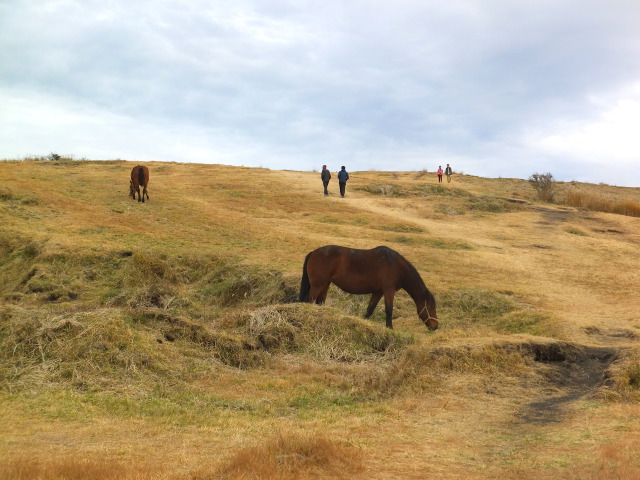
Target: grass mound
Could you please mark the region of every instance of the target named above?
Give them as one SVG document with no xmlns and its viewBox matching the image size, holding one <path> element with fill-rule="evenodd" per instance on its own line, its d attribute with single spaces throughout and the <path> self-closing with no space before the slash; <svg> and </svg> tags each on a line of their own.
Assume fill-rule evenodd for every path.
<svg viewBox="0 0 640 480">
<path fill-rule="evenodd" d="M 201 315 L 204 309 L 227 308 L 243 305 L 258 305 L 294 301 L 297 286 L 287 284 L 280 272 L 239 264 L 238 260 L 210 255 L 168 255 L 162 252 L 133 250 L 97 252 L 86 249 L 70 249 L 50 242 L 6 235 L 0 237 L 0 285 L 5 293 L 2 299 L 16 303 L 44 304 L 77 302 L 105 307 L 148 308 L 168 309 L 191 317 Z"/>
<path fill-rule="evenodd" d="M 605 397 L 610 400 L 624 402 L 637 403 L 640 399 L 640 349 L 635 348 L 625 350 L 619 353 L 618 357 L 606 373 L 606 384 L 607 388 L 604 393 Z"/>
<path fill-rule="evenodd" d="M 175 379 L 190 375 L 184 361 L 177 361 L 180 354 L 157 342 L 153 335 L 132 326 L 129 316 L 114 310 L 103 310 L 52 317 L 41 311 L 36 317 L 32 312 L 15 307 L 2 310 L 2 325 L 0 329 L 0 384 L 9 391 L 33 388 L 44 389 L 57 386 L 66 385 L 78 390 L 117 389 L 136 384 L 150 384 L 158 377 Z"/>
<path fill-rule="evenodd" d="M 414 344 L 404 349 L 386 368 L 367 378 L 361 388 L 365 390 L 374 391 L 383 396 L 392 396 L 405 392 L 432 392 L 446 388 L 450 380 L 464 378 L 467 389 L 486 388 L 490 384 L 513 383 L 525 378 L 539 378 L 546 374 L 546 370 L 540 367 L 541 362 L 575 362 L 581 355 L 581 349 L 567 342 L 540 339 L 532 337 L 523 337 L 510 340 L 502 339 L 441 345 Z"/>
<path fill-rule="evenodd" d="M 273 353 L 282 352 L 296 353 L 312 357 L 318 360 L 327 360 L 345 362 L 356 362 L 369 358 L 396 352 L 413 342 L 413 338 L 405 333 L 389 329 L 362 319 L 338 313 L 327 307 L 322 307 L 306 304 L 290 304 L 288 305 L 275 305 L 246 312 L 234 320 L 236 325 L 242 328 L 246 335 L 266 350 Z"/>
</svg>

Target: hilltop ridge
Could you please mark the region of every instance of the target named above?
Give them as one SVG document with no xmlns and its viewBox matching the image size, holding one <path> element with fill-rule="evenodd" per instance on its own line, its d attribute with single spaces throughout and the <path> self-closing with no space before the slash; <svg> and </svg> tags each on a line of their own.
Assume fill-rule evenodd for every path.
<svg viewBox="0 0 640 480">
<path fill-rule="evenodd" d="M 249 469 L 283 455 L 295 462 L 289 471 L 276 461 L 262 478 L 304 478 L 322 475 L 332 478 L 422 478 L 426 472 L 446 478 L 520 475 L 532 479 L 541 463 L 551 476 L 593 475 L 614 445 L 626 445 L 608 473 L 621 474 L 640 468 L 632 439 L 640 433 L 637 401 L 640 396 L 640 320 L 638 313 L 640 218 L 570 206 L 565 199 L 577 192 L 618 204 L 640 205 L 640 189 L 557 182 L 556 203 L 541 203 L 527 181 L 454 175 L 452 183 L 439 184 L 430 172 L 351 172 L 345 198 L 340 198 L 335 178 L 325 199 L 319 173 L 196 164 L 150 162 L 149 202 L 141 204 L 128 197 L 131 162 L 115 161 L 0 162 L 0 376 L 3 406 L 14 414 L 4 419 L 0 459 L 15 459 L 0 470 L 5 478 L 21 478 L 11 466 L 34 465 L 54 479 L 60 469 L 94 465 L 86 478 L 113 478 L 103 466 L 115 462 L 119 478 L 241 478 L 251 472 L 231 466 L 243 454 Z M 440 330 L 427 332 L 406 292 L 397 293 L 393 331 L 385 329 L 381 306 L 370 320 L 361 319 L 368 299 L 331 289 L 324 307 L 295 303 L 305 254 L 326 243 L 366 248 L 387 244 L 411 261 L 437 299 Z M 148 441 L 148 432 L 157 437 L 176 436 L 184 445 L 177 449 Z M 328 455 L 314 463 L 301 449 L 309 443 Z M 68 464 L 53 458 L 72 451 L 79 457 Z M 555 452 L 553 438 L 567 440 L 564 453 Z M 94 438 L 106 436 L 114 441 L 101 447 Z M 139 468 L 134 466 L 142 451 L 147 461 Z"/>
</svg>

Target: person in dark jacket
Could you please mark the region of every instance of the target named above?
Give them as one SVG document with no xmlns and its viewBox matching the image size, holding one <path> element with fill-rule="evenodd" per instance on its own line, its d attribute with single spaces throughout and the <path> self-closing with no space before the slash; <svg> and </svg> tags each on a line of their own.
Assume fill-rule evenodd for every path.
<svg viewBox="0 0 640 480">
<path fill-rule="evenodd" d="M 327 169 L 326 165 L 323 165 L 321 174 L 321 178 L 323 183 L 324 189 L 324 197 L 328 196 L 328 185 L 331 178 L 331 174 L 329 170 Z"/>
<path fill-rule="evenodd" d="M 447 177 L 447 182 L 449 183 L 451 182 L 452 170 L 452 169 L 448 163 L 447 166 L 445 170 L 445 174 Z"/>
<path fill-rule="evenodd" d="M 345 194 L 346 184 L 349 178 L 349 175 L 345 168 L 345 166 L 342 166 L 340 171 L 338 174 L 339 186 L 341 197 L 344 197 Z"/>
</svg>

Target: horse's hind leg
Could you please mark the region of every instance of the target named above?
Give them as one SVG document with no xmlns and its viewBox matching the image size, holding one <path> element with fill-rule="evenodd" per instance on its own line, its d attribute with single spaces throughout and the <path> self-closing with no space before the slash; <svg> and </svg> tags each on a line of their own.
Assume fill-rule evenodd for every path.
<svg viewBox="0 0 640 480">
<path fill-rule="evenodd" d="M 309 299 L 310 303 L 323 304 L 326 299 L 329 287 L 329 283 L 325 287 L 311 286 L 309 294 Z"/>
<path fill-rule="evenodd" d="M 148 199 L 148 196 L 146 186 L 143 187 L 142 196 L 142 201 L 144 204 L 145 200 L 145 195 L 146 195 Z"/>
<path fill-rule="evenodd" d="M 136 186 L 136 189 L 138 200 L 139 203 L 141 200 L 140 187 L 138 186 Z"/>
<path fill-rule="evenodd" d="M 380 293 L 375 293 L 371 296 L 364 318 L 369 318 L 373 313 L 378 303 L 382 296 L 382 294 Z"/>
<path fill-rule="evenodd" d="M 316 303 L 320 304 L 324 304 L 325 303 L 328 292 L 328 290 L 330 286 L 330 284 L 328 284 L 320 293 L 316 302 Z"/>
</svg>

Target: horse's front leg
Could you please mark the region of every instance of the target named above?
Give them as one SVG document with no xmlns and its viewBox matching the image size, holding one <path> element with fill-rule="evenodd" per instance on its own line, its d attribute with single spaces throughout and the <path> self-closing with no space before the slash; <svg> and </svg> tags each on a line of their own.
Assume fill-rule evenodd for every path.
<svg viewBox="0 0 640 480">
<path fill-rule="evenodd" d="M 382 296 L 382 293 L 373 293 L 370 299 L 364 318 L 369 318 L 373 313 L 378 303 Z"/>
<path fill-rule="evenodd" d="M 386 325 L 386 327 L 391 329 L 393 328 L 392 323 L 393 304 L 395 291 L 384 292 L 385 303 Z"/>
</svg>

